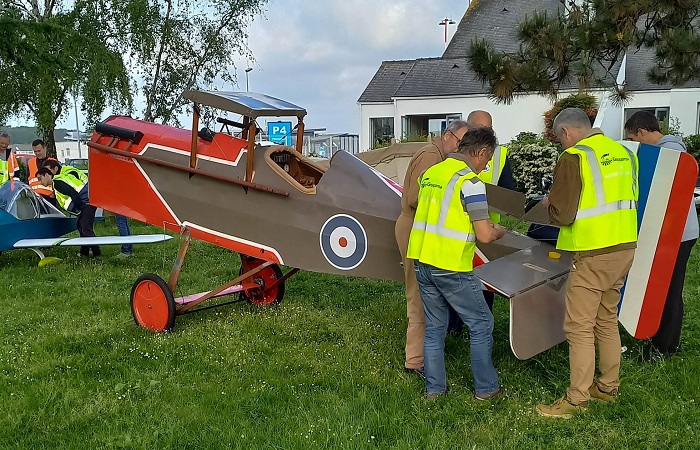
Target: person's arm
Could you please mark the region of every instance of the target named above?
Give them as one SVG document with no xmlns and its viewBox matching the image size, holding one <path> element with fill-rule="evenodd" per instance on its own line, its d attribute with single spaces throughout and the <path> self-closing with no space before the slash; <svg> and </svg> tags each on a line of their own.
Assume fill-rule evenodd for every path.
<svg viewBox="0 0 700 450">
<path fill-rule="evenodd" d="M 403 192 L 407 197 L 409 207 L 416 211 L 418 204 L 418 199 L 420 186 L 418 179 L 427 169 L 440 162 L 437 156 L 429 152 L 425 152 L 419 156 L 409 167 L 405 178 L 410 181 L 404 185 L 409 187 Z"/>
<path fill-rule="evenodd" d="M 505 164 L 499 178 L 498 186 L 508 189 L 512 190 L 516 190 L 516 183 L 513 176 L 511 163 L 510 162 L 510 158 L 506 157 Z"/>
<path fill-rule="evenodd" d="M 79 193 L 65 182 L 58 180 L 54 180 L 53 184 L 54 190 L 59 192 L 70 197 L 75 207 L 78 211 L 82 210 L 85 204 L 80 197 Z"/>
<path fill-rule="evenodd" d="M 485 186 L 478 178 L 474 178 L 467 180 L 462 184 L 461 197 L 463 207 L 473 224 L 477 240 L 483 243 L 488 243 L 494 241 L 503 237 L 506 232 L 504 228 L 499 225 L 493 223 L 489 218 Z"/>
<path fill-rule="evenodd" d="M 548 207 L 550 223 L 560 226 L 567 226 L 573 224 L 578 210 L 578 206 L 582 189 L 582 183 L 580 175 L 580 161 L 578 156 L 564 153 L 560 158 L 554 170 L 554 181 L 549 194 L 543 201 L 543 204 Z"/>
</svg>

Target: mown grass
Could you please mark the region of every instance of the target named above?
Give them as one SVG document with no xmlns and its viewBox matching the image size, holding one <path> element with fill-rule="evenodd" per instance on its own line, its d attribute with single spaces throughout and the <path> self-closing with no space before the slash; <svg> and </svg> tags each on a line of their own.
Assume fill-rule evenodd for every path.
<svg viewBox="0 0 700 450">
<path fill-rule="evenodd" d="M 617 405 L 592 404 L 587 413 L 565 422 L 537 417 L 533 407 L 539 402 L 556 400 L 568 386 L 567 348 L 564 344 L 527 361 L 516 360 L 508 344 L 508 305 L 504 299 L 497 300 L 494 361 L 507 390 L 506 399 L 486 405 L 474 402 L 469 361 L 469 343 L 466 335 L 446 339 L 449 395 L 434 402 L 425 401 L 422 381 L 402 371 L 406 323 L 402 284 L 302 273 L 290 280 L 283 303 L 272 308 L 238 304 L 178 317 L 174 332 L 157 335 L 137 327 L 132 321 L 128 297 L 133 281 L 145 271 L 167 277 L 179 244 L 176 239 L 166 244 L 136 247 L 137 257 L 124 261 L 114 258 L 119 247 L 105 247 L 102 260 L 79 260 L 76 249 L 50 249 L 47 254 L 65 258 L 60 266 L 37 268 L 37 258 L 28 251 L 7 252 L 0 257 L 0 298 L 4 306 L 0 328 L 0 448 L 42 449 L 47 448 L 76 449 L 121 448 L 168 449 L 253 448 L 257 449 L 356 448 L 440 449 L 447 448 L 552 448 L 591 449 L 616 448 L 700 448 L 698 432 L 700 380 L 700 354 L 698 252 L 693 253 L 686 285 L 686 314 L 682 354 L 669 361 L 639 363 L 640 343 L 623 333 L 623 342 L 629 349 L 623 354 L 621 398 Z M 207 244 L 193 241 L 178 289 L 183 295 L 210 289 L 235 277 L 240 266 L 236 255 Z M 98 225 L 98 234 L 115 234 L 113 225 Z M 159 232 L 155 228 L 135 225 L 134 233 Z"/>
</svg>

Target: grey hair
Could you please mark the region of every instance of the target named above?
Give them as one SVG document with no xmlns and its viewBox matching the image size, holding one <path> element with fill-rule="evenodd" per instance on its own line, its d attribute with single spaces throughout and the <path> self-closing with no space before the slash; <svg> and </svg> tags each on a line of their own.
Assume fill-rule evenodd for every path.
<svg viewBox="0 0 700 450">
<path fill-rule="evenodd" d="M 445 133 L 450 132 L 455 133 L 455 132 L 464 128 L 469 128 L 469 123 L 463 120 L 455 120 L 446 128 Z"/>
<path fill-rule="evenodd" d="M 580 108 L 566 108 L 559 113 L 554 120 L 552 130 L 558 137 L 561 133 L 564 127 L 569 127 L 579 129 L 587 130 L 592 128 L 590 119 L 586 113 Z"/>
</svg>

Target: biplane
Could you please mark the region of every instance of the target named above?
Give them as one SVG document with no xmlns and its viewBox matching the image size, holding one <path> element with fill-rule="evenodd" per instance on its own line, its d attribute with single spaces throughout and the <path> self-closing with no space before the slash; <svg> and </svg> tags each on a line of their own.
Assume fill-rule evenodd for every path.
<svg viewBox="0 0 700 450">
<path fill-rule="evenodd" d="M 347 152 L 337 151 L 327 168 L 302 155 L 305 109 L 282 100 L 257 93 L 187 91 L 182 95 L 193 103 L 192 131 L 115 115 L 96 125 L 89 149 L 91 204 L 183 235 L 183 239 L 168 281 L 155 274 L 144 274 L 135 281 L 129 298 L 135 323 L 158 333 L 173 329 L 176 316 L 241 300 L 263 305 L 282 302 L 285 282 L 299 270 L 387 280 L 403 281 L 403 271 L 394 233 L 394 224 L 400 213 L 401 186 Z M 479 243 L 476 257 L 477 273 L 487 286 L 511 299 L 510 344 L 517 358 L 527 359 L 565 340 L 562 326 L 564 314 L 564 288 L 571 258 L 564 253 L 553 256 L 554 247 L 511 231 L 504 239 L 488 244 Z M 177 284 L 192 237 L 229 249 L 241 256 L 241 268 L 237 277 L 211 291 L 176 297 Z M 267 147 L 256 144 L 259 117 L 297 117 L 295 147 L 275 145 Z M 526 219 L 524 195 L 489 185 L 489 204 L 495 211 Z M 202 105 L 243 116 L 240 122 L 219 116 L 220 131 L 199 127 Z M 204 301 L 235 294 L 237 299 L 200 308 Z M 291 267 L 285 274 L 279 266 Z"/>
<path fill-rule="evenodd" d="M 76 224 L 77 218 L 66 214 L 49 203 L 39 196 L 26 184 L 15 181 L 9 181 L 0 185 L 0 252 L 23 248 L 31 250 L 40 258 L 39 267 L 60 262 L 59 258 L 44 255 L 41 247 L 66 246 L 101 245 L 119 245 L 127 243 L 137 244 L 161 242 L 173 237 L 161 234 L 134 236 L 106 236 L 79 238 L 63 238 L 63 236 L 76 230 Z"/>
</svg>

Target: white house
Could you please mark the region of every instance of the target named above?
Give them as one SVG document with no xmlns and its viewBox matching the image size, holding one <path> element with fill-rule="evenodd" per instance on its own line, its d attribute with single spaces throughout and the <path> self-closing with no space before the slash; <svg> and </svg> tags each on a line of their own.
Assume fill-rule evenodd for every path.
<svg viewBox="0 0 700 450">
<path fill-rule="evenodd" d="M 495 130 L 501 142 L 507 142 L 522 131 L 541 132 L 545 129 L 542 114 L 553 107 L 550 99 L 533 94 L 516 98 L 511 105 L 497 104 L 486 96 L 487 89 L 469 68 L 466 57 L 472 39 L 486 39 L 498 50 L 509 52 L 518 49 L 517 32 L 518 24 L 532 11 L 546 11 L 551 14 L 559 14 L 565 8 L 561 0 L 481 0 L 471 5 L 458 25 L 458 29 L 441 57 L 402 61 L 384 61 L 358 100 L 361 118 L 360 145 L 361 149 L 370 149 L 378 141 L 387 141 L 392 137 L 400 139 L 415 135 L 440 134 L 446 125 L 453 120 L 465 118 L 474 109 L 488 110 L 493 116 Z M 625 69 L 627 85 L 634 97 L 621 108 L 610 112 L 606 121 L 611 122 L 611 113 L 621 116 L 613 123 L 619 123 L 615 133 L 608 130 L 612 138 L 622 139 L 622 124 L 633 113 L 640 110 L 650 110 L 661 120 L 671 117 L 680 119 L 681 131 L 686 135 L 700 133 L 700 82 L 695 81 L 681 88 L 653 84 L 647 80 L 646 72 L 653 62 L 653 53 L 647 50 L 627 54 Z M 608 93 L 597 92 L 599 100 Z M 562 90 L 563 95 L 576 90 L 571 86 L 572 91 Z"/>
</svg>

